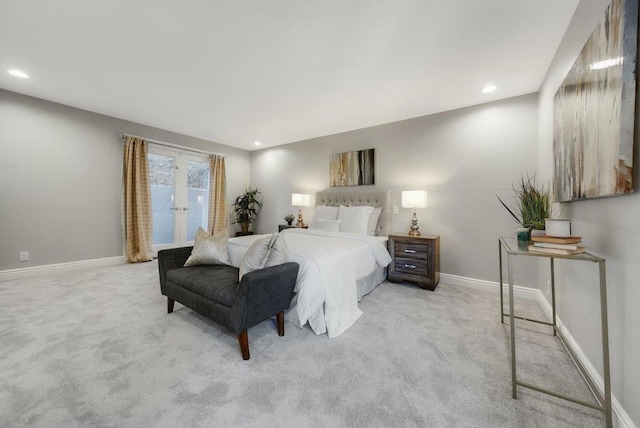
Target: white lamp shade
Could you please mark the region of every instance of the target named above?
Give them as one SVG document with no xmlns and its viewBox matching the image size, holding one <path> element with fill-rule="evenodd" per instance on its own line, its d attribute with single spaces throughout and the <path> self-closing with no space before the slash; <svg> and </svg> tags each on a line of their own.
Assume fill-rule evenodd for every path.
<svg viewBox="0 0 640 428">
<path fill-rule="evenodd" d="M 303 194 L 293 193 L 292 196 L 292 205 L 301 207 L 302 206 L 310 206 L 310 195 L 308 194 Z"/>
<path fill-rule="evenodd" d="M 424 190 L 413 190 L 411 191 L 402 191 L 402 208 L 427 208 L 427 192 Z"/>
</svg>

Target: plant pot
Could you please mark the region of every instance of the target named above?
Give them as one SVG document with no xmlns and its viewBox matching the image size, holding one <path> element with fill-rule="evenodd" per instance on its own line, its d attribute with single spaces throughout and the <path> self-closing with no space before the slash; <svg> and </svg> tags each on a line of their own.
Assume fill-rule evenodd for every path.
<svg viewBox="0 0 640 428">
<path fill-rule="evenodd" d="M 523 228 L 517 228 L 516 233 L 517 231 L 517 240 L 520 242 L 528 242 L 530 239 L 530 229 L 522 227 Z"/>
<path fill-rule="evenodd" d="M 249 230 L 250 223 L 241 223 L 241 229 L 242 233 L 247 233 Z"/>
<path fill-rule="evenodd" d="M 292 220 L 287 220 L 287 223 L 289 226 L 292 225 Z"/>
<path fill-rule="evenodd" d="M 544 229 L 539 229 L 541 230 L 536 229 L 532 229 L 531 232 L 531 236 L 545 236 L 545 234 L 546 234 Z"/>
</svg>

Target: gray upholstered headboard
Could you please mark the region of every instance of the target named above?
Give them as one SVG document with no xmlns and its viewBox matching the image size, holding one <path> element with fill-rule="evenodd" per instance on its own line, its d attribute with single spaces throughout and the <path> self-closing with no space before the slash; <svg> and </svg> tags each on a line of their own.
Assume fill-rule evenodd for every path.
<svg viewBox="0 0 640 428">
<path fill-rule="evenodd" d="M 338 206 L 342 205 L 359 206 L 363 205 L 377 207 L 382 207 L 381 213 L 376 230 L 376 235 L 383 236 L 387 236 L 391 232 L 392 206 L 391 191 L 385 190 L 351 190 L 345 191 L 327 190 L 325 191 L 320 191 L 316 193 L 316 205 Z"/>
</svg>

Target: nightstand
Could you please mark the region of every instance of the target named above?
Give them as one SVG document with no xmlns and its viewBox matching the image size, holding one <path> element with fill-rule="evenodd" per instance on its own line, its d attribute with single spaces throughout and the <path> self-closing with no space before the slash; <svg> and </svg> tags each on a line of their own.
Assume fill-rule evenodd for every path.
<svg viewBox="0 0 640 428">
<path fill-rule="evenodd" d="M 440 236 L 412 236 L 405 234 L 393 234 L 388 236 L 388 247 L 392 260 L 388 270 L 388 280 L 392 282 L 398 282 L 407 281 L 414 282 L 421 287 L 433 291 L 436 287 L 439 281 L 440 276 L 439 255 L 439 250 Z"/>
<path fill-rule="evenodd" d="M 293 228 L 298 228 L 307 229 L 308 227 L 308 225 L 303 226 L 287 225 L 282 225 L 282 224 L 278 226 L 278 232 L 280 232 L 283 230 Z"/>
</svg>

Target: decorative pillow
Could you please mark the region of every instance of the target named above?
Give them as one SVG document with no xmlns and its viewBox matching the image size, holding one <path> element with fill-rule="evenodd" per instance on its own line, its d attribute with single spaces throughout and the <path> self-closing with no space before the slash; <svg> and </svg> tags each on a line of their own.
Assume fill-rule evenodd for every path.
<svg viewBox="0 0 640 428">
<path fill-rule="evenodd" d="M 247 273 L 256 270 L 285 263 L 289 260 L 289 254 L 284 237 L 274 232 L 272 236 L 263 238 L 255 241 L 249 248 L 242 261 L 239 270 L 239 281 Z"/>
<path fill-rule="evenodd" d="M 269 267 L 279 265 L 288 262 L 290 259 L 289 255 L 289 251 L 283 234 L 282 236 L 278 233 L 274 233 L 272 237 L 272 241 L 270 244 L 270 250 L 267 262 L 265 267 Z"/>
<path fill-rule="evenodd" d="M 338 217 L 339 209 L 338 207 L 321 205 L 316 207 L 316 210 L 313 218 L 309 225 L 309 228 L 314 229 L 316 228 L 316 221 L 321 219 L 324 220 L 336 220 Z"/>
<path fill-rule="evenodd" d="M 195 234 L 194 243 L 194 247 L 190 256 L 185 263 L 184 267 L 199 265 L 213 265 L 224 264 L 229 265 L 230 261 L 227 249 L 228 234 L 228 230 L 225 229 L 212 236 L 206 231 L 200 227 Z"/>
<path fill-rule="evenodd" d="M 268 260 L 269 252 L 269 244 L 273 238 L 272 236 L 257 240 L 251 245 L 244 256 L 239 268 L 239 279 L 241 280 L 243 275 L 251 271 L 264 268 Z"/>
<path fill-rule="evenodd" d="M 367 206 L 360 206 L 348 207 L 340 205 L 338 217 L 341 221 L 339 228 L 340 232 L 356 233 L 360 234 L 367 235 L 369 218 L 374 208 Z"/>
<path fill-rule="evenodd" d="M 339 232 L 341 220 L 337 219 L 338 220 L 331 220 L 317 219 L 315 222 L 315 227 L 312 229 L 327 231 L 335 232 Z"/>
<path fill-rule="evenodd" d="M 367 229 L 367 234 L 371 236 L 375 236 L 378 222 L 380 215 L 381 215 L 382 207 L 377 207 L 379 208 L 374 208 L 372 212 L 369 217 Z"/>
</svg>

